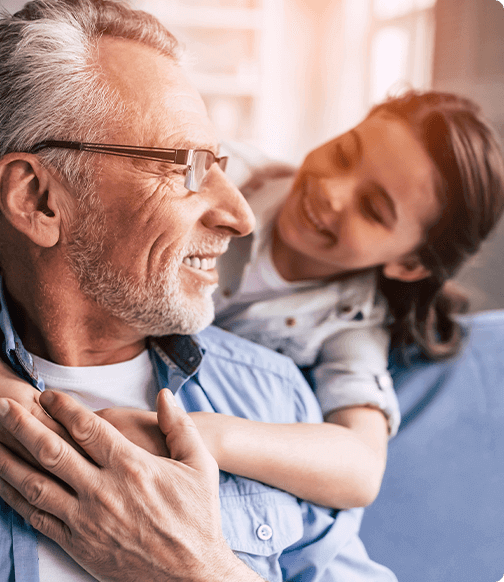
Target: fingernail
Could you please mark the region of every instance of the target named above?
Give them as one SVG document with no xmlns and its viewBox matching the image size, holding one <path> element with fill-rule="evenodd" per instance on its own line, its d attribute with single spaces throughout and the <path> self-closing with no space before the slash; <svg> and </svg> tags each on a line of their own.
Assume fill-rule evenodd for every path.
<svg viewBox="0 0 504 582">
<path fill-rule="evenodd" d="M 44 396 L 40 395 L 43 397 L 44 404 L 51 404 L 51 403 L 54 399 L 54 395 L 53 391 L 49 390 L 47 390 L 42 393 L 43 395 Z"/>
<path fill-rule="evenodd" d="M 9 412 L 10 408 L 9 404 L 7 400 L 3 398 L 0 398 L 0 416 L 2 417 L 6 416 Z"/>
<path fill-rule="evenodd" d="M 170 389 L 166 389 L 166 397 L 168 400 L 170 405 L 173 406 L 177 407 L 177 405 L 174 394 L 172 393 Z"/>
</svg>

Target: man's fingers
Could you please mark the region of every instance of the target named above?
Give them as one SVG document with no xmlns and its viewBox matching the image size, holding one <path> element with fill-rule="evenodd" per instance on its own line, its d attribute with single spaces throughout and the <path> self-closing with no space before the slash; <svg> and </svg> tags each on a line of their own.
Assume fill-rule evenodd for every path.
<svg viewBox="0 0 504 582">
<path fill-rule="evenodd" d="M 87 480 L 92 482 L 94 476 L 98 488 L 98 468 L 86 459 L 69 444 L 58 435 L 48 428 L 23 407 L 16 402 L 8 399 L 0 398 L 0 422 L 4 429 L 31 454 L 42 467 L 52 474 L 58 477 L 76 491 L 78 491 L 82 477 L 85 476 Z"/>
<path fill-rule="evenodd" d="M 47 511 L 66 523 L 77 510 L 77 498 L 66 486 L 40 471 L 34 469 L 2 445 L 0 445 L 0 478 L 3 482 L 6 495 L 0 494 L 14 509 L 23 508 L 23 514 L 31 515 L 38 508 L 43 514 Z M 16 507 L 9 502 L 11 498 L 15 501 Z M 42 517 L 37 511 L 37 520 Z M 65 511 L 61 510 L 64 505 Z"/>
<path fill-rule="evenodd" d="M 159 392 L 157 400 L 157 410 L 159 427 L 166 437 L 166 442 L 171 458 L 194 468 L 204 469 L 208 471 L 217 472 L 217 466 L 212 456 L 205 445 L 200 434 L 191 418 L 180 408 L 176 405 L 174 396 L 169 389 L 164 389 Z"/>
<path fill-rule="evenodd" d="M 65 546 L 70 535 L 69 531 L 65 524 L 57 518 L 31 505 L 8 483 L 0 478 L 0 497 L 11 507 L 38 531 L 54 540 L 61 546 Z"/>
<path fill-rule="evenodd" d="M 51 416 L 66 429 L 77 444 L 100 466 L 108 466 L 112 458 L 116 460 L 126 456 L 125 437 L 109 423 L 81 404 L 70 396 L 60 392 L 52 391 L 46 391 L 40 395 L 40 403 Z"/>
</svg>

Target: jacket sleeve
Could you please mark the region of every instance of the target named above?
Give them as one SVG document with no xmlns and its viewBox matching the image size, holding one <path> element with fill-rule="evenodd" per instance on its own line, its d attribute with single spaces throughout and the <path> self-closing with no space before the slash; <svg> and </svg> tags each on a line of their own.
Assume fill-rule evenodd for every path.
<svg viewBox="0 0 504 582">
<path fill-rule="evenodd" d="M 316 365 L 311 368 L 310 373 L 315 392 L 324 415 L 336 409 L 352 406 L 370 405 L 381 409 L 388 419 L 390 436 L 394 436 L 397 432 L 400 421 L 400 410 L 391 377 L 387 369 L 388 361 L 389 335 L 383 324 L 377 323 L 368 327 L 362 326 L 345 329 L 329 337 L 322 346 Z"/>
</svg>

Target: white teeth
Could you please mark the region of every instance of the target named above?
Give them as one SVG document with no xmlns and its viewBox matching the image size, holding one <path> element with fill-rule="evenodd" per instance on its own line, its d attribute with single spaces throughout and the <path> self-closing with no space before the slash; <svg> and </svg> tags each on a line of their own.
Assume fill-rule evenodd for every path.
<svg viewBox="0 0 504 582">
<path fill-rule="evenodd" d="M 324 230 L 324 225 L 322 225 L 314 214 L 308 201 L 306 196 L 304 196 L 302 200 L 305 212 L 310 220 L 316 228 L 316 229 L 320 231 Z"/>
<path fill-rule="evenodd" d="M 216 264 L 216 257 L 210 258 L 203 258 L 201 259 L 197 257 L 186 257 L 182 260 L 184 264 L 193 268 L 205 271 L 207 271 L 215 268 Z"/>
</svg>

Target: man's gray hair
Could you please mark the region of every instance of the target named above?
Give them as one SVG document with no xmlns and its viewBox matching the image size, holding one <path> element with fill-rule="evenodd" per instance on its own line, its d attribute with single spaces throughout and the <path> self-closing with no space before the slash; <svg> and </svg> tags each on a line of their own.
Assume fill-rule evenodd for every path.
<svg viewBox="0 0 504 582">
<path fill-rule="evenodd" d="M 160 23 L 156 18 L 144 12 L 131 9 L 128 5 L 117 0 L 32 0 L 13 16 L 4 12 L 0 16 L 0 158 L 10 152 L 25 151 L 38 142 L 49 139 L 97 142 L 102 140 L 113 123 L 120 123 L 125 106 L 102 78 L 96 60 L 98 40 L 104 35 L 138 41 L 157 50 L 175 61 L 179 62 L 179 50 L 177 41 Z M 90 183 L 89 173 L 83 163 L 83 159 L 89 160 L 92 155 L 59 149 L 49 149 L 38 154 L 42 161 L 53 165 L 78 191 Z"/>
</svg>

